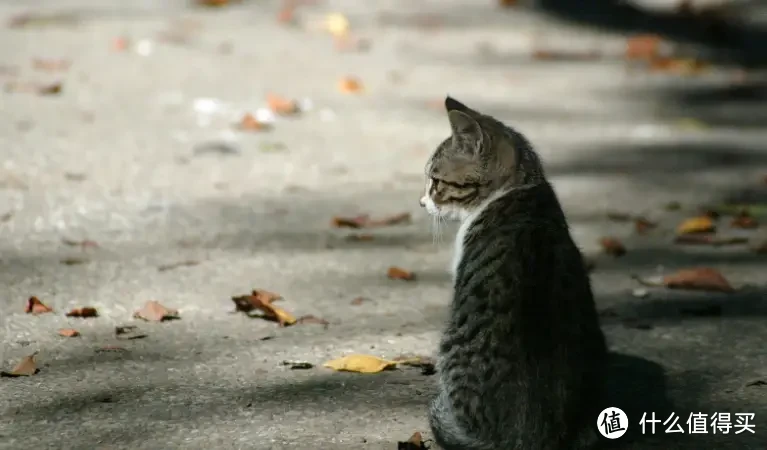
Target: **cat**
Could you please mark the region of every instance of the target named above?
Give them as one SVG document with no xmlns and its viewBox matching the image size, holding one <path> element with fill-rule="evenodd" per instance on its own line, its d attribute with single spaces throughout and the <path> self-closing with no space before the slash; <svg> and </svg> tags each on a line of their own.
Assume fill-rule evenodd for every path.
<svg viewBox="0 0 767 450">
<path fill-rule="evenodd" d="M 580 251 L 571 237 L 567 221 L 554 190 L 545 177 L 540 160 L 525 136 L 490 116 L 478 112 L 447 95 L 445 103 L 452 134 L 439 145 L 425 166 L 428 185 L 420 203 L 431 215 L 460 220 L 453 262 L 453 296 L 438 352 L 438 394 L 429 407 L 429 423 L 436 443 L 445 450 L 571 450 L 589 448 L 597 443 L 596 422 L 604 402 L 608 349 L 600 326 L 589 278 Z"/>
</svg>

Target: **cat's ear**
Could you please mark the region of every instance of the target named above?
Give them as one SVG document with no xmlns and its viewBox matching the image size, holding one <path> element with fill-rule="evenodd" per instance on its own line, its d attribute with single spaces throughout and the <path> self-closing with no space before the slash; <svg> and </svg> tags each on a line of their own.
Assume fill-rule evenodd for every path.
<svg viewBox="0 0 767 450">
<path fill-rule="evenodd" d="M 482 132 L 479 123 L 467 113 L 457 110 L 448 111 L 448 117 L 454 138 L 459 136 L 471 138 L 479 143 L 482 141 Z"/>
<path fill-rule="evenodd" d="M 469 112 L 471 110 L 467 106 L 455 99 L 449 96 L 446 96 L 445 101 L 445 108 L 448 113 L 454 110 L 465 112 Z"/>
</svg>

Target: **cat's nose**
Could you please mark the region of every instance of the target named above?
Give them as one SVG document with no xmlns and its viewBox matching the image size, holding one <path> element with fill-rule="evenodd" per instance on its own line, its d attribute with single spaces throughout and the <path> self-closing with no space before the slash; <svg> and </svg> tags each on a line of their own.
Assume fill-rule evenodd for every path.
<svg viewBox="0 0 767 450">
<path fill-rule="evenodd" d="M 419 200 L 419 204 L 421 207 L 425 207 L 426 205 L 425 197 L 421 197 Z"/>
</svg>

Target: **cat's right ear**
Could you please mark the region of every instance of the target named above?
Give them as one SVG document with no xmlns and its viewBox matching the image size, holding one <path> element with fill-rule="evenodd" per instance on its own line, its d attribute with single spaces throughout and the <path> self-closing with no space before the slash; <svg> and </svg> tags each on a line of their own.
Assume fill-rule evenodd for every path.
<svg viewBox="0 0 767 450">
<path fill-rule="evenodd" d="M 479 124 L 476 120 L 466 113 L 458 110 L 452 110 L 448 112 L 448 117 L 454 138 L 459 136 L 464 137 L 468 137 L 480 144 L 482 140 L 482 132 Z"/>
</svg>

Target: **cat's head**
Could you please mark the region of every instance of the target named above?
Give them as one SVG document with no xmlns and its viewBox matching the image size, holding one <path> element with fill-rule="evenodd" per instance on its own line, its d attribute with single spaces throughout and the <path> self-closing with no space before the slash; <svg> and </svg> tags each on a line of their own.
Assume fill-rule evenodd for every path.
<svg viewBox="0 0 767 450">
<path fill-rule="evenodd" d="M 502 189 L 507 189 L 526 184 L 535 184 L 543 180 L 543 172 L 537 156 L 526 139 L 520 134 L 491 117 L 480 113 L 448 96 L 445 103 L 452 134 L 439 145 L 425 166 L 427 185 L 420 203 L 431 215 L 461 220 L 470 214 L 495 193 Z"/>
</svg>

